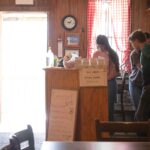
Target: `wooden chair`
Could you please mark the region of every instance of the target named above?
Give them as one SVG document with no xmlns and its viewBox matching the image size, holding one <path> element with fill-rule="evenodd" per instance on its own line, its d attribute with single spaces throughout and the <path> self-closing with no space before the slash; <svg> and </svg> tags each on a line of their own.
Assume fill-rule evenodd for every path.
<svg viewBox="0 0 150 150">
<path fill-rule="evenodd" d="M 132 116 L 135 112 L 135 109 L 131 110 L 125 109 L 124 102 L 124 91 L 127 90 L 128 90 L 128 84 L 126 84 L 126 80 L 128 79 L 128 73 L 126 72 L 124 72 L 121 80 L 121 84 L 118 85 L 118 89 L 117 93 L 120 97 L 120 109 L 115 110 L 114 108 L 114 114 L 121 114 L 122 116 L 122 120 L 125 121 L 126 119 L 126 114 L 132 114 Z"/>
<path fill-rule="evenodd" d="M 95 120 L 96 134 L 97 141 L 150 141 L 150 121 L 140 122 L 102 122 L 97 119 Z M 102 133 L 106 133 L 104 132 L 109 133 L 127 133 L 125 134 L 121 134 L 117 136 L 113 135 L 113 136 L 104 137 L 103 138 Z M 135 134 L 133 136 L 133 133 L 137 133 Z M 132 136 L 131 134 L 132 132 Z"/>
<path fill-rule="evenodd" d="M 35 150 L 34 141 L 34 137 L 32 128 L 29 124 L 27 127 L 27 129 L 20 131 L 12 135 L 10 139 L 10 142 L 12 150 Z"/>
</svg>

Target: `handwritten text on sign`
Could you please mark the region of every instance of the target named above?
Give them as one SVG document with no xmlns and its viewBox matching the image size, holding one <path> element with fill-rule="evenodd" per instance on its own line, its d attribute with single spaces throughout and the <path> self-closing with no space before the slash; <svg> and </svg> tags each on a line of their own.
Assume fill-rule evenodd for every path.
<svg viewBox="0 0 150 150">
<path fill-rule="evenodd" d="M 53 89 L 52 92 L 50 108 L 50 112 L 48 130 L 48 140 L 51 141 L 73 141 L 74 139 L 75 123 L 76 119 L 77 103 L 77 91 L 75 90 L 69 90 Z"/>
<path fill-rule="evenodd" d="M 90 68 L 84 68 L 80 69 L 79 74 L 80 78 L 79 76 L 80 80 L 80 86 L 85 87 L 100 86 L 107 86 L 107 72 L 97 68 L 92 68 L 88 67 Z"/>
</svg>

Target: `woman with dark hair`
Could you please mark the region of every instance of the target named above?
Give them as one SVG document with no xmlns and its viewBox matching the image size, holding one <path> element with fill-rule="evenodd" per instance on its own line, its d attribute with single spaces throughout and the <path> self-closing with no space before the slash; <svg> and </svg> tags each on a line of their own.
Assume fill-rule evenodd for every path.
<svg viewBox="0 0 150 150">
<path fill-rule="evenodd" d="M 97 47 L 97 51 L 94 52 L 93 57 L 94 58 L 98 58 L 100 56 L 105 58 L 107 65 L 108 71 L 107 69 L 108 86 L 108 96 L 109 112 L 109 120 L 112 121 L 113 119 L 114 107 L 114 103 L 117 98 L 117 87 L 116 78 L 119 74 L 119 61 L 117 53 L 112 49 L 108 41 L 108 38 L 104 35 L 99 35 L 96 40 Z"/>
</svg>

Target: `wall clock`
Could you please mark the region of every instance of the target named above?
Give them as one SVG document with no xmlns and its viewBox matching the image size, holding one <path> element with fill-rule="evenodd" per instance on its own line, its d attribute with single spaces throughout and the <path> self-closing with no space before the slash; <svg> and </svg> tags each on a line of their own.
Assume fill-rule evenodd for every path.
<svg viewBox="0 0 150 150">
<path fill-rule="evenodd" d="M 71 15 L 69 15 L 65 16 L 62 20 L 62 24 L 63 28 L 65 28 L 67 30 L 73 30 L 77 25 L 77 21 L 75 17 Z"/>
</svg>

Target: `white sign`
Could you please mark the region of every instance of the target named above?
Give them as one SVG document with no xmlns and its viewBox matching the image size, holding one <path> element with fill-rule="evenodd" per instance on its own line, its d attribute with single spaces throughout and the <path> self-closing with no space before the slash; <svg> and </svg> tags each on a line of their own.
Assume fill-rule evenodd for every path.
<svg viewBox="0 0 150 150">
<path fill-rule="evenodd" d="M 98 68 L 88 67 L 86 68 L 81 68 L 79 71 L 80 86 L 83 87 L 92 87 L 97 86 L 95 87 L 102 86 L 107 86 L 107 72 Z"/>
<path fill-rule="evenodd" d="M 63 57 L 63 41 L 62 40 L 58 40 L 58 57 Z"/>
<path fill-rule="evenodd" d="M 56 89 L 52 89 L 51 97 L 50 110 L 48 126 L 48 141 L 73 141 L 74 139 L 75 127 L 77 108 L 77 98 L 78 94 L 77 90 L 66 90 Z"/>
<path fill-rule="evenodd" d="M 34 4 L 34 0 L 15 0 L 15 4 L 18 5 L 33 5 Z"/>
</svg>

